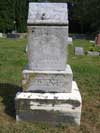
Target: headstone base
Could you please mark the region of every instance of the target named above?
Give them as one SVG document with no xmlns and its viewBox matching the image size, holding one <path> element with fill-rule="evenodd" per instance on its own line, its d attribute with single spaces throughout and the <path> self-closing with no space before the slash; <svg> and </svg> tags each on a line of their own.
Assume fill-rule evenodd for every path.
<svg viewBox="0 0 100 133">
<path fill-rule="evenodd" d="M 80 121 L 81 111 L 82 101 L 80 93 L 78 88 L 76 82 L 73 81 L 72 86 L 72 92 L 70 93 L 32 93 L 26 92 L 17 93 L 15 100 L 16 108 L 16 120 L 19 121 L 26 121 L 44 123 L 44 122 L 55 125 L 63 124 L 65 125 L 70 123 L 71 124 L 75 124 L 80 125 Z"/>
<path fill-rule="evenodd" d="M 70 65 L 68 65 L 67 64 L 66 69 L 65 71 L 32 71 L 31 69 L 31 71 L 28 69 L 23 71 L 23 75 L 22 86 L 24 91 L 37 92 L 50 92 L 48 93 L 53 92 L 68 93 L 72 91 L 72 83 L 73 75 Z"/>
</svg>

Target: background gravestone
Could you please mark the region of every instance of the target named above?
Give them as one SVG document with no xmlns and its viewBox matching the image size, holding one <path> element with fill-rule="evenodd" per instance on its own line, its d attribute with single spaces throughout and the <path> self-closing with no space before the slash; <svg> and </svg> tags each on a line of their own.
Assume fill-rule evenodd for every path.
<svg viewBox="0 0 100 133">
<path fill-rule="evenodd" d="M 88 51 L 87 55 L 92 56 L 99 56 L 100 55 L 99 52 L 93 51 Z"/>
<path fill-rule="evenodd" d="M 100 46 L 100 35 L 99 33 L 97 37 L 96 44 L 98 46 Z"/>
<path fill-rule="evenodd" d="M 81 47 L 75 47 L 75 55 L 84 55 L 84 49 Z"/>
<path fill-rule="evenodd" d="M 0 38 L 4 37 L 3 36 L 3 33 L 0 33 Z"/>
</svg>

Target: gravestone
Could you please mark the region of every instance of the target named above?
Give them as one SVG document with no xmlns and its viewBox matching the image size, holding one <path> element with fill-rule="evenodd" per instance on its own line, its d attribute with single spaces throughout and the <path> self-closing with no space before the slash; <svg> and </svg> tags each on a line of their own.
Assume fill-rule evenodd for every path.
<svg viewBox="0 0 100 133">
<path fill-rule="evenodd" d="M 27 20 L 28 26 L 28 46 L 27 50 L 28 58 L 28 64 L 24 71 L 23 69 L 22 76 L 23 77 L 22 82 L 23 92 L 17 93 L 15 98 L 16 108 L 16 120 L 18 121 L 25 120 L 23 121 L 40 122 L 44 122 L 49 123 L 54 125 L 71 123 L 75 123 L 79 125 L 80 121 L 82 102 L 81 96 L 77 85 L 75 81 L 73 81 L 73 74 L 70 65 L 66 65 L 67 61 L 66 44 L 68 44 L 68 19 L 67 4 L 61 3 L 30 3 L 29 5 L 28 22 Z"/>
<path fill-rule="evenodd" d="M 75 55 L 84 55 L 84 49 L 81 47 L 75 47 Z"/>
<path fill-rule="evenodd" d="M 71 45 L 73 44 L 73 40 L 72 37 L 68 37 L 68 44 Z"/>
<path fill-rule="evenodd" d="M 96 41 L 96 45 L 99 46 L 100 46 L 100 34 L 98 34 Z"/>
<path fill-rule="evenodd" d="M 0 38 L 4 37 L 3 36 L 3 33 L 0 33 Z"/>
<path fill-rule="evenodd" d="M 92 56 L 99 56 L 100 54 L 99 52 L 93 51 L 88 51 L 87 55 Z"/>
</svg>

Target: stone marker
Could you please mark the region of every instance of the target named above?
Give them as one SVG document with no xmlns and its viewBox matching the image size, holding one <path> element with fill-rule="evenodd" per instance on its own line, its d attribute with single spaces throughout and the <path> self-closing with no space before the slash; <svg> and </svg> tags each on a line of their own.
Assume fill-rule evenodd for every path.
<svg viewBox="0 0 100 133">
<path fill-rule="evenodd" d="M 95 44 L 97 42 L 95 41 L 91 40 L 88 42 Z"/>
<path fill-rule="evenodd" d="M 82 103 L 81 96 L 77 85 L 76 82 L 73 82 L 73 74 L 70 65 L 66 65 L 67 61 L 66 43 L 68 46 L 68 19 L 67 4 L 61 3 L 30 3 L 29 5 L 28 24 L 28 46 L 27 50 L 28 58 L 28 65 L 22 73 L 23 80 L 22 81 L 23 92 L 21 92 L 17 93 L 15 98 L 16 110 L 16 120 L 18 121 L 25 120 L 23 121 L 40 122 L 44 122 L 49 123 L 54 125 L 71 123 L 80 124 L 80 120 Z"/>
<path fill-rule="evenodd" d="M 73 44 L 73 40 L 72 37 L 68 37 L 68 44 L 71 45 Z"/>
<path fill-rule="evenodd" d="M 81 47 L 75 47 L 75 55 L 84 55 L 84 49 Z"/>
<path fill-rule="evenodd" d="M 4 37 L 3 36 L 3 33 L 0 33 L 0 38 Z"/>
<path fill-rule="evenodd" d="M 100 54 L 99 52 L 93 51 L 94 52 L 88 51 L 87 55 L 92 56 L 99 56 Z"/>
</svg>

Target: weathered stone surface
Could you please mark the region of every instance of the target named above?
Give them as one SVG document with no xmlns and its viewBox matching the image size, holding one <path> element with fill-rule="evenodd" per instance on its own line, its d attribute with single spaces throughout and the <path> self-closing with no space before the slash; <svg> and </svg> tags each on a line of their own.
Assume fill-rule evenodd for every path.
<svg viewBox="0 0 100 133">
<path fill-rule="evenodd" d="M 28 21 L 26 22 L 29 24 L 51 24 L 49 25 L 54 24 L 52 25 L 57 24 L 64 24 L 62 25 L 66 24 L 67 26 L 68 22 L 68 17 L 67 4 L 61 3 L 34 3 L 30 2 L 29 5 Z"/>
<path fill-rule="evenodd" d="M 81 47 L 75 47 L 75 55 L 84 55 L 84 49 Z"/>
<path fill-rule="evenodd" d="M 72 71 L 69 65 L 68 64 L 65 71 L 36 71 L 24 70 L 23 73 L 23 78 L 22 85 L 23 89 L 27 91 L 40 92 L 71 92 L 72 86 L 72 82 L 73 76 Z"/>
<path fill-rule="evenodd" d="M 67 58 L 66 52 L 66 48 L 68 33 L 68 27 L 66 26 L 33 26 L 29 26 L 28 29 L 29 33 L 28 42 L 28 53 L 29 69 L 32 70 L 65 70 L 66 66 Z"/>
<path fill-rule="evenodd" d="M 47 122 L 51 124 L 58 124 L 62 123 L 67 124 L 67 122 L 70 123 L 75 123 L 79 125 L 80 123 L 81 107 L 82 101 L 81 96 L 79 92 L 79 90 L 77 86 L 76 82 L 73 82 L 72 87 L 72 92 L 70 93 L 32 93 L 26 92 L 28 93 L 20 92 L 22 93 L 17 93 L 15 100 L 16 106 L 16 117 L 17 121 L 21 121 L 22 120 L 26 121 L 39 122 Z"/>
</svg>

